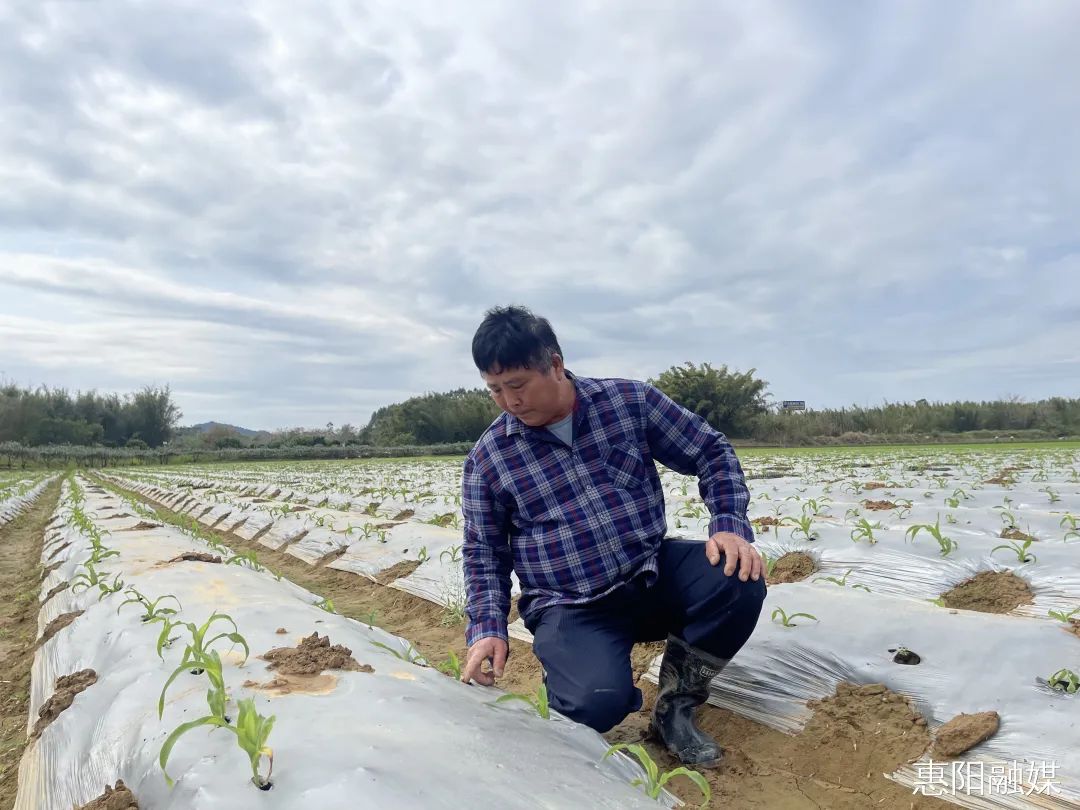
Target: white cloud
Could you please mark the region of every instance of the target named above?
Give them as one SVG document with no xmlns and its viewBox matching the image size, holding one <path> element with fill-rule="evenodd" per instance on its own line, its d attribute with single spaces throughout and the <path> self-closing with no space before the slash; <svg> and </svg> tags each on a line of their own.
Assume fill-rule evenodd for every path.
<svg viewBox="0 0 1080 810">
<path fill-rule="evenodd" d="M 475 384 L 468 343 L 485 307 L 514 300 L 552 318 L 576 372 L 645 377 L 688 359 L 760 370 L 777 398 L 805 398 L 813 405 L 904 399 L 1060 394 L 1078 344 L 1080 167 L 1074 142 L 1080 111 L 1070 78 L 1080 74 L 1080 55 L 1071 41 L 1080 19 L 1077 5 L 690 3 L 663 7 L 641 3 L 324 3 L 299 15 L 294 5 L 44 4 L 26 1 L 0 8 L 0 370 L 19 381 L 127 389 L 152 378 L 173 383 L 188 417 L 262 426 L 365 421 L 372 408 L 414 393 Z"/>
</svg>

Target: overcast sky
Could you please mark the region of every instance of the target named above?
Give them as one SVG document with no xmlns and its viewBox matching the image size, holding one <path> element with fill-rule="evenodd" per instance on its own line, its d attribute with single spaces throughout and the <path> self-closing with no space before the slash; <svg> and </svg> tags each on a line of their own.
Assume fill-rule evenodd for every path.
<svg viewBox="0 0 1080 810">
<path fill-rule="evenodd" d="M 9 382 L 109 391 L 169 383 L 188 423 L 213 419 L 255 428 L 366 422 L 372 409 L 422 392 L 481 384 L 469 354 L 470 338 L 487 306 L 519 302 L 550 318 L 576 374 L 644 378 L 686 360 L 757 369 L 775 399 L 806 399 L 811 407 L 901 400 L 1080 394 L 1080 2 L 1055 2 L 531 2 L 58 2 L 8 0 L 0 4 L 0 371 Z"/>
</svg>

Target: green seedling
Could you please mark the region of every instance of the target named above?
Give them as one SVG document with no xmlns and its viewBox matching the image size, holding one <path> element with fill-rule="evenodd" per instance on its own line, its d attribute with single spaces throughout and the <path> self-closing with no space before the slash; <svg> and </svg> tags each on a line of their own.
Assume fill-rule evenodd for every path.
<svg viewBox="0 0 1080 810">
<path fill-rule="evenodd" d="M 400 660 L 419 666 L 426 666 L 424 660 L 410 642 L 406 642 L 408 646 L 404 651 L 399 648 L 395 648 L 381 642 L 375 641 L 371 641 L 372 645 L 388 652 Z"/>
<path fill-rule="evenodd" d="M 108 558 L 121 556 L 119 552 L 113 549 L 108 549 L 103 546 L 98 545 L 93 547 L 93 548 L 89 561 L 95 564 L 97 564 Z"/>
<path fill-rule="evenodd" d="M 1066 542 L 1072 538 L 1080 539 L 1080 516 L 1078 516 L 1068 513 L 1063 516 L 1059 522 L 1060 527 L 1066 529 L 1064 540 Z"/>
<path fill-rule="evenodd" d="M 913 502 L 907 499 L 897 499 L 893 501 L 896 505 L 894 510 L 899 520 L 903 520 L 912 512 Z"/>
<path fill-rule="evenodd" d="M 1080 614 L 1080 606 L 1066 613 L 1065 611 L 1052 610 L 1048 610 L 1048 616 L 1049 616 L 1062 622 L 1067 623 L 1071 621 L 1073 616 Z"/>
<path fill-rule="evenodd" d="M 135 589 L 129 587 L 126 592 L 128 596 L 117 609 L 117 615 L 126 604 L 138 604 L 143 606 L 144 610 L 141 620 L 146 623 L 156 620 L 158 617 L 175 615 L 182 609 L 182 605 L 176 596 L 172 594 L 167 594 L 151 601 Z M 172 599 L 177 605 L 176 609 L 165 607 L 158 607 L 158 605 L 168 599 Z"/>
<path fill-rule="evenodd" d="M 93 587 L 97 587 L 104 582 L 108 574 L 105 572 L 98 572 L 93 562 L 88 561 L 81 566 L 86 570 L 77 574 L 72 578 L 70 590 L 73 594 L 88 590 Z"/>
<path fill-rule="evenodd" d="M 207 726 L 225 729 L 234 734 L 240 748 L 248 755 L 253 775 L 251 781 L 257 788 L 265 790 L 270 786 L 273 764 L 273 750 L 266 745 L 276 719 L 274 716 L 266 717 L 259 714 L 252 698 L 238 701 L 239 712 L 236 725 L 232 725 L 221 717 L 212 714 L 180 725 L 167 738 L 159 753 L 159 764 L 170 788 L 175 784 L 166 771 L 167 762 L 172 750 L 179 738 L 189 731 L 202 726 Z M 260 774 L 259 768 L 263 755 L 268 758 L 268 769 L 265 778 Z"/>
<path fill-rule="evenodd" d="M 444 559 L 449 558 L 449 562 L 453 564 L 461 561 L 462 557 L 461 553 L 462 549 L 462 545 L 455 545 L 441 552 L 439 558 L 441 563 Z"/>
<path fill-rule="evenodd" d="M 160 615 L 150 620 L 150 622 L 161 621 L 162 627 L 156 642 L 156 652 L 161 660 L 164 660 L 163 655 L 163 650 L 171 645 L 178 637 L 169 636 L 173 629 L 182 622 L 172 620 L 170 616 L 164 615 Z"/>
<path fill-rule="evenodd" d="M 163 716 L 166 694 L 169 687 L 182 673 L 204 674 L 210 683 L 207 699 L 211 714 L 225 719 L 225 690 L 221 659 L 216 651 L 210 651 L 204 654 L 195 654 L 189 646 L 185 651 L 180 664 L 172 672 L 167 679 L 159 695 L 158 708 L 159 719 Z"/>
<path fill-rule="evenodd" d="M 313 604 L 317 607 L 329 613 L 336 613 L 332 600 L 328 598 L 324 598 Z"/>
<path fill-rule="evenodd" d="M 246 640 L 238 631 L 236 623 L 229 615 L 215 612 L 199 627 L 194 622 L 177 623 L 175 627 L 183 627 L 188 630 L 191 640 L 186 649 L 185 656 L 189 650 L 193 658 L 201 659 L 209 653 L 212 645 L 220 639 L 225 639 L 235 644 L 241 645 L 244 650 L 244 662 L 251 653 Z M 232 631 L 222 632 L 207 638 L 211 627 L 217 622 L 226 622 L 232 627 Z"/>
<path fill-rule="evenodd" d="M 1042 488 L 1038 491 L 1045 493 L 1048 497 L 1051 504 L 1059 502 L 1061 499 L 1059 495 L 1049 486 Z"/>
<path fill-rule="evenodd" d="M 106 597 L 119 592 L 125 588 L 124 582 L 117 574 L 111 584 L 101 581 L 98 583 L 99 593 L 99 601 Z"/>
<path fill-rule="evenodd" d="M 538 688 L 537 692 L 535 697 L 529 695 L 518 693 L 509 693 L 501 696 L 495 701 L 495 705 L 513 701 L 520 701 L 525 703 L 532 707 L 537 713 L 540 718 L 546 720 L 550 720 L 550 709 L 546 685 L 542 683 Z"/>
<path fill-rule="evenodd" d="M 426 546 L 422 546 L 419 552 L 418 557 L 418 562 L 423 563 L 430 559 L 430 556 Z"/>
<path fill-rule="evenodd" d="M 378 613 L 377 609 L 371 609 L 365 617 L 364 616 L 363 622 L 368 625 L 369 629 L 373 629 L 376 623 L 377 619 Z"/>
<path fill-rule="evenodd" d="M 1003 524 L 1004 528 L 1008 529 L 1016 527 L 1015 515 L 1005 507 L 1001 506 L 995 506 L 994 509 L 1000 510 L 1000 517 Z"/>
<path fill-rule="evenodd" d="M 872 545 L 877 543 L 878 541 L 874 534 L 874 530 L 880 530 L 884 528 L 879 522 L 871 522 L 864 518 L 858 521 L 854 529 L 850 532 L 850 536 L 853 542 L 859 542 L 865 540 Z"/>
<path fill-rule="evenodd" d="M 814 581 L 828 581 L 843 587 L 847 587 L 847 579 L 852 569 L 848 569 L 841 578 L 833 577 L 819 577 L 814 579 Z M 866 586 L 861 584 L 853 584 L 851 587 L 856 590 L 860 588 L 868 592 L 871 590 Z"/>
<path fill-rule="evenodd" d="M 1050 676 L 1047 682 L 1050 688 L 1072 694 L 1074 694 L 1080 691 L 1080 677 L 1076 672 L 1064 668 L 1057 671 Z"/>
<path fill-rule="evenodd" d="M 249 550 L 244 552 L 235 553 L 224 561 L 224 565 L 238 565 L 246 567 L 259 572 L 265 571 L 265 568 L 258 562 L 257 553 L 253 550 Z"/>
<path fill-rule="evenodd" d="M 436 668 L 441 672 L 457 679 L 461 679 L 462 669 L 460 659 L 452 650 L 448 650 L 448 658 Z"/>
<path fill-rule="evenodd" d="M 767 578 L 772 575 L 774 569 L 776 564 L 776 558 L 771 557 L 770 555 L 763 551 L 758 553 L 760 553 Z"/>
<path fill-rule="evenodd" d="M 670 780 L 678 776 L 685 776 L 702 792 L 703 800 L 701 807 L 705 807 L 711 799 L 711 790 L 705 778 L 699 773 L 683 766 L 661 773 L 658 766 L 646 750 L 640 744 L 620 743 L 610 747 L 603 756 L 601 762 L 619 751 L 627 750 L 637 758 L 645 772 L 645 777 L 632 780 L 631 785 L 635 787 L 641 787 L 651 799 L 658 800 L 663 789 Z"/>
<path fill-rule="evenodd" d="M 795 538 L 797 534 L 801 532 L 807 541 L 813 540 L 814 536 L 811 531 L 813 523 L 813 515 L 804 514 L 797 518 L 792 516 L 786 517 L 780 521 L 781 525 L 793 525 L 791 536 Z"/>
<path fill-rule="evenodd" d="M 1030 538 L 1021 542 L 1014 541 L 1007 544 L 1001 544 L 994 547 L 991 551 L 991 555 L 1000 549 L 1012 550 L 1017 556 L 1019 563 L 1035 562 L 1038 558 L 1033 554 L 1029 554 L 1027 550 L 1033 542 Z"/>
<path fill-rule="evenodd" d="M 775 621 L 778 614 L 781 618 L 781 623 L 786 627 L 791 627 L 796 626 L 792 620 L 799 617 L 804 617 L 818 621 L 816 617 L 809 613 L 799 612 L 789 614 L 778 606 L 772 613 L 771 620 Z"/>
<path fill-rule="evenodd" d="M 929 534 L 938 542 L 941 556 L 946 556 L 958 547 L 958 544 L 950 538 L 942 533 L 940 527 L 940 514 L 934 524 L 916 524 L 909 527 L 905 535 L 913 544 L 920 531 L 925 531 Z"/>
</svg>

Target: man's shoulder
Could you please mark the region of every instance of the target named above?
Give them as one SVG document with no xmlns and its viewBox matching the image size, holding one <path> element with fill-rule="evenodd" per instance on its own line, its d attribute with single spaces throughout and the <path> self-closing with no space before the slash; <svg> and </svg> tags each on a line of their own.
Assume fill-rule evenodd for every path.
<svg viewBox="0 0 1080 810">
<path fill-rule="evenodd" d="M 642 397 L 649 384 L 639 380 L 617 377 L 585 377 L 577 376 L 575 380 L 583 392 L 588 395 L 595 395 L 636 399 Z"/>
</svg>

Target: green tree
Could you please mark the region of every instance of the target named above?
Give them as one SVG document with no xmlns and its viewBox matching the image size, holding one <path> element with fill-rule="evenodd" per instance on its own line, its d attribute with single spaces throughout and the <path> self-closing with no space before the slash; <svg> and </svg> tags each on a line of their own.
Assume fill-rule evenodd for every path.
<svg viewBox="0 0 1080 810">
<path fill-rule="evenodd" d="M 688 361 L 684 366 L 674 366 L 648 381 L 684 407 L 702 417 L 718 430 L 733 437 L 746 437 L 751 435 L 758 416 L 765 413 L 768 407 L 765 392 L 767 385 L 765 381 L 754 377 L 755 368 L 743 373 L 729 371 L 725 364 L 715 369 L 709 362 L 698 366 Z"/>
</svg>

